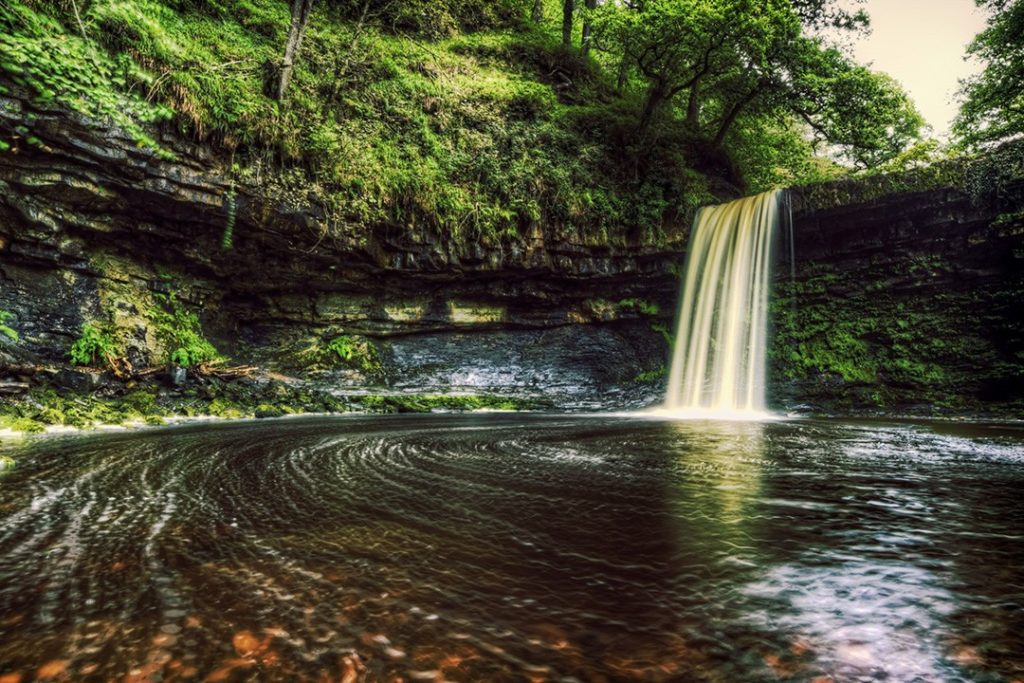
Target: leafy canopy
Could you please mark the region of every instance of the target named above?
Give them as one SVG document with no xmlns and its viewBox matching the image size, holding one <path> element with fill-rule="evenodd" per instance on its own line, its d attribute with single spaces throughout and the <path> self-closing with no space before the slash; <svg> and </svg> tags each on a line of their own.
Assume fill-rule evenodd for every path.
<svg viewBox="0 0 1024 683">
<path fill-rule="evenodd" d="M 818 29 L 828 26 L 855 30 L 867 23 L 863 13 L 845 11 L 826 0 L 799 2 L 791 0 L 650 0 L 632 3 L 607 3 L 593 13 L 597 40 L 606 51 L 619 54 L 639 77 L 646 92 L 640 122 L 641 130 L 650 127 L 657 116 L 671 115 L 671 104 L 681 95 L 686 95 L 685 118 L 693 132 L 721 147 L 737 124 L 752 117 L 793 118 L 801 122 L 816 139 L 832 146 L 833 153 L 861 166 L 875 165 L 899 153 L 916 138 L 923 122 L 909 98 L 892 78 L 858 65 L 840 48 L 829 44 Z"/>
<path fill-rule="evenodd" d="M 983 71 L 977 76 L 962 83 L 961 95 L 965 98 L 953 128 L 962 143 L 969 147 L 981 147 L 1020 136 L 1024 131 L 1024 0 L 976 0 L 976 4 L 990 10 L 993 14 L 987 28 L 976 36 L 968 48 L 968 54 L 986 63 Z"/>
</svg>

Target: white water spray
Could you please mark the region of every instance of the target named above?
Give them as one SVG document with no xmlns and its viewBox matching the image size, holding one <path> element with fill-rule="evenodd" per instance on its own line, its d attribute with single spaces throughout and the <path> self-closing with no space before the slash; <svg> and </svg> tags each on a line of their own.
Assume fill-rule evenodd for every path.
<svg viewBox="0 0 1024 683">
<path fill-rule="evenodd" d="M 766 417 L 765 380 L 768 297 L 772 239 L 778 220 L 781 191 L 777 190 L 701 210 L 695 221 L 688 254 L 665 407 L 672 414 L 728 418 Z"/>
</svg>

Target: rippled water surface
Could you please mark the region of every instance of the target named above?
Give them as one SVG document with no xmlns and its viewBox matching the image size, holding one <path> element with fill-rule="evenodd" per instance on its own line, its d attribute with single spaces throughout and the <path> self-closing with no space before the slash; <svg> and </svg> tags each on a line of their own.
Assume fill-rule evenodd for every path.
<svg viewBox="0 0 1024 683">
<path fill-rule="evenodd" d="M 201 680 L 672 681 L 1024 681 L 1024 432 L 1009 428 L 813 421 L 758 423 L 679 422 L 592 416 L 433 415 L 310 419 L 169 428 L 124 434 L 42 440 L 13 451 L 19 466 L 0 480 L 0 680 Z"/>
</svg>

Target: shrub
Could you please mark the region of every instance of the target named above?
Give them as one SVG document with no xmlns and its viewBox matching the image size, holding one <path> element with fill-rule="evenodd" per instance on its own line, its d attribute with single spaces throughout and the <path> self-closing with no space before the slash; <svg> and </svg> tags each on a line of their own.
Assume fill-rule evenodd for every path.
<svg viewBox="0 0 1024 683">
<path fill-rule="evenodd" d="M 167 350 L 167 361 L 184 367 L 188 367 L 222 358 L 216 348 L 204 337 L 197 314 L 186 307 L 177 297 L 175 292 L 156 296 L 163 306 L 150 309 L 149 316 L 156 328 L 157 335 Z"/>
<path fill-rule="evenodd" d="M 68 353 L 68 357 L 74 365 L 97 367 L 105 367 L 109 365 L 111 360 L 116 355 L 116 344 L 112 335 L 104 329 L 92 323 L 85 323 L 82 328 L 80 336 L 74 341 Z"/>
</svg>

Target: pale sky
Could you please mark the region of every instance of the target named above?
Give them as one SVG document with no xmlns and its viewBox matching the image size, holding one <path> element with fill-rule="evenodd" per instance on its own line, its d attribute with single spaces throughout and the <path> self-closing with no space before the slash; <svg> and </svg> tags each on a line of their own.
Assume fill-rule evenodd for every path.
<svg viewBox="0 0 1024 683">
<path fill-rule="evenodd" d="M 980 67 L 963 59 L 967 43 L 985 27 L 986 15 L 970 0 L 868 0 L 864 5 L 871 18 L 871 35 L 856 42 L 853 47 L 858 62 L 871 64 L 873 69 L 886 72 L 900 82 L 909 93 L 928 124 L 932 126 L 937 137 L 944 138 L 956 113 L 955 95 L 958 88 L 958 80 L 976 72 Z"/>
</svg>

